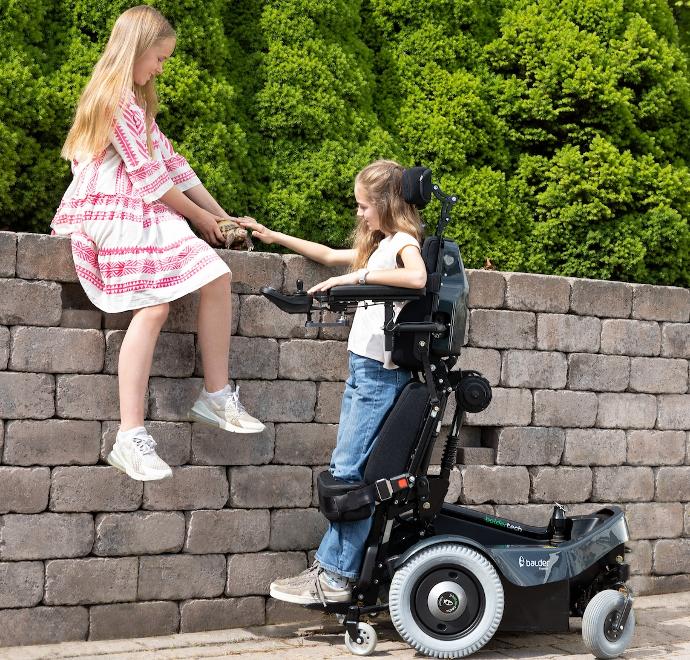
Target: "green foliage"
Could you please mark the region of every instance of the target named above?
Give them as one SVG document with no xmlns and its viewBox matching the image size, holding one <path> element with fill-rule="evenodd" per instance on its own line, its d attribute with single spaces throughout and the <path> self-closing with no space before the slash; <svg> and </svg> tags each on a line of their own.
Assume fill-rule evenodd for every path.
<svg viewBox="0 0 690 660">
<path fill-rule="evenodd" d="M 162 108 L 157 120 L 228 212 L 254 215 L 275 228 L 339 247 L 347 243 L 353 222 L 352 182 L 357 171 L 377 157 L 430 166 L 443 190 L 459 195 L 448 234 L 460 242 L 466 265 L 480 268 L 488 257 L 497 268 L 690 286 L 690 85 L 688 74 L 690 3 L 647 0 L 431 0 L 423 5 L 413 0 L 183 0 L 155 2 L 178 30 L 178 46 L 158 84 Z M 0 228 L 45 232 L 70 178 L 69 166 L 58 157 L 79 96 L 118 14 L 138 0 L 0 0 L 0 157 L 6 169 L 0 184 Z M 432 227 L 438 206 L 433 203 L 424 215 Z"/>
</svg>

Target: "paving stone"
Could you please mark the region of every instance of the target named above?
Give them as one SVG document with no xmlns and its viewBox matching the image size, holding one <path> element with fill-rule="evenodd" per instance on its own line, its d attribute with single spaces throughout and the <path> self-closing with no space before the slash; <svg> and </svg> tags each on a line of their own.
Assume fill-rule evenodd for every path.
<svg viewBox="0 0 690 660">
<path fill-rule="evenodd" d="M 336 443 L 338 426 L 333 424 L 308 424 L 276 424 L 276 434 L 274 463 L 296 465 L 321 465 L 329 462 Z"/>
<path fill-rule="evenodd" d="M 534 407 L 533 424 L 540 426 L 553 427 L 565 427 L 584 428 L 594 426 L 597 414 L 597 396 L 591 392 L 536 390 L 534 394 Z"/>
<path fill-rule="evenodd" d="M 634 356 L 656 356 L 660 354 L 661 344 L 661 330 L 658 322 L 614 319 L 606 319 L 602 323 L 601 345 L 600 349 L 601 353 Z"/>
<path fill-rule="evenodd" d="M 452 370 L 456 371 L 460 369 L 465 370 L 474 370 L 480 372 L 489 381 L 490 385 L 495 386 L 499 384 L 501 372 L 501 353 L 497 350 L 465 347 L 458 361 Z"/>
<path fill-rule="evenodd" d="M 60 327 L 65 328 L 90 329 L 100 330 L 103 322 L 103 313 L 98 310 L 68 309 L 63 308 L 60 323 Z"/>
<path fill-rule="evenodd" d="M 44 580 L 44 567 L 43 562 L 37 561 L 29 562 L 0 562 L 0 609 L 5 608 L 33 607 L 39 604 L 43 598 Z"/>
<path fill-rule="evenodd" d="M 479 413 L 468 413 L 466 417 L 467 423 L 473 426 L 499 426 L 526 425 L 530 423 L 532 416 L 532 394 L 529 389 L 493 388 L 491 404 L 485 410 Z M 455 407 L 455 400 L 452 399 L 446 409 L 445 420 L 451 420 Z"/>
<path fill-rule="evenodd" d="M 10 332 L 8 328 L 0 325 L 0 370 L 6 369 L 8 364 L 10 351 Z"/>
<path fill-rule="evenodd" d="M 502 518 L 528 525 L 542 527 L 546 527 L 550 520 L 552 513 L 554 507 L 550 504 L 522 504 L 518 505 L 497 505 L 495 508 L 495 515 Z"/>
<path fill-rule="evenodd" d="M 87 514 L 70 514 L 42 513 L 37 515 L 9 514 L 0 518 L 0 559 L 13 561 L 70 557 L 80 557 L 88 554 L 92 549 L 94 537 L 93 518 Z"/>
<path fill-rule="evenodd" d="M 496 463 L 495 456 L 495 450 L 490 447 L 458 447 L 457 464 L 462 465 L 493 465 Z"/>
<path fill-rule="evenodd" d="M 264 422 L 309 422 L 313 421 L 316 402 L 316 383 L 306 381 L 276 380 L 278 381 L 239 381 L 242 393 L 242 401 L 251 414 Z"/>
<path fill-rule="evenodd" d="M 228 580 L 225 592 L 227 596 L 261 595 L 268 594 L 270 583 L 275 580 L 296 575 L 305 569 L 307 565 L 305 552 L 262 552 L 260 553 L 238 554 L 231 555 L 228 559 L 227 572 Z"/>
<path fill-rule="evenodd" d="M 471 311 L 470 320 L 470 343 L 475 347 L 498 348 L 510 348 L 533 349 L 536 344 L 536 315 L 531 312 L 488 310 L 477 309 Z"/>
<path fill-rule="evenodd" d="M 630 567 L 630 571 L 632 575 L 648 575 L 652 570 L 652 546 L 651 542 L 644 540 L 638 541 L 626 542 L 626 549 L 629 551 L 626 555 L 626 562 Z"/>
<path fill-rule="evenodd" d="M 62 309 L 60 285 L 54 282 L 33 282 L 17 279 L 0 279 L 0 325 L 15 325 L 54 326 L 59 325 Z"/>
<path fill-rule="evenodd" d="M 253 552 L 265 549 L 269 545 L 270 531 L 270 514 L 268 510 L 255 509 L 249 510 L 235 509 L 204 511 L 196 510 L 187 514 L 187 531 L 184 552 L 195 554 Z"/>
<path fill-rule="evenodd" d="M 319 382 L 317 385 L 317 400 L 314 421 L 320 423 L 338 423 L 339 421 L 341 403 L 343 392 L 346 385 L 342 382 Z"/>
<path fill-rule="evenodd" d="M 690 323 L 684 323 L 680 324 L 672 323 L 664 323 L 662 326 L 662 344 L 661 355 L 665 357 L 674 357 L 690 359 Z"/>
<path fill-rule="evenodd" d="M 191 423 L 185 422 L 145 421 L 145 427 L 157 443 L 156 450 L 161 459 L 171 466 L 183 465 L 189 461 L 191 449 Z M 105 421 L 102 426 L 100 453 L 101 458 L 104 462 L 114 444 L 119 426 L 119 422 Z"/>
<path fill-rule="evenodd" d="M 519 273 L 506 273 L 505 277 L 507 286 L 505 299 L 506 305 L 509 309 L 543 312 L 562 313 L 567 312 L 570 306 L 570 282 L 565 278 L 556 276 Z"/>
<path fill-rule="evenodd" d="M 663 539 L 654 543 L 654 552 L 653 571 L 657 574 L 667 574 L 690 573 L 690 539 Z"/>
<path fill-rule="evenodd" d="M 251 379 L 274 380 L 278 377 L 279 345 L 277 340 L 268 338 L 233 336 L 231 340 L 230 352 L 228 365 L 230 377 L 234 379 Z M 197 349 L 195 375 L 203 376 L 203 366 L 200 349 L 197 342 Z"/>
<path fill-rule="evenodd" d="M 645 394 L 619 393 L 600 393 L 598 397 L 598 405 L 596 425 L 603 428 L 622 428 L 626 429 L 645 428 L 652 428 L 655 424 L 657 413 L 657 402 L 656 397 Z"/>
<path fill-rule="evenodd" d="M 56 376 L 56 411 L 58 417 L 90 420 L 119 419 L 119 398 L 117 377 L 109 375 L 74 375 Z"/>
<path fill-rule="evenodd" d="M 140 558 L 138 596 L 138 600 L 181 600 L 195 598 L 210 598 L 219 596 L 223 593 L 226 577 L 226 561 L 224 555 L 168 555 Z"/>
<path fill-rule="evenodd" d="M 224 507 L 228 499 L 228 482 L 225 471 L 222 467 L 185 466 L 173 468 L 172 477 L 159 481 L 145 482 L 142 509 L 171 510 L 219 509 Z"/>
<path fill-rule="evenodd" d="M 26 609 L 18 609 L 0 610 L 0 646 L 15 646 L 33 644 L 51 644 L 75 640 L 85 640 L 88 632 L 89 622 L 88 608 L 82 607 L 35 607 Z"/>
<path fill-rule="evenodd" d="M 31 468 L 19 467 L 0 467 L 0 514 L 11 513 L 36 513 L 46 510 L 50 488 L 50 469 L 46 467 L 35 467 Z"/>
<path fill-rule="evenodd" d="M 17 233 L 6 231 L 0 231 L 0 277 L 14 278 L 16 270 L 16 255 Z"/>
<path fill-rule="evenodd" d="M 567 378 L 567 361 L 564 354 L 555 352 L 509 350 L 504 352 L 503 356 L 501 384 L 508 387 L 516 387 L 554 389 L 561 389 L 565 387 Z"/>
<path fill-rule="evenodd" d="M 287 293 L 294 293 L 296 289 L 296 283 L 297 279 L 302 279 L 304 290 L 307 290 L 312 286 L 329 278 L 347 272 L 347 267 L 343 266 L 326 266 L 305 258 L 299 255 L 288 255 L 282 256 L 285 269 L 283 285 L 282 290 Z"/>
<path fill-rule="evenodd" d="M 95 519 L 95 542 L 92 554 L 100 556 L 148 555 L 164 553 L 175 553 L 180 551 L 183 545 L 185 536 L 185 516 L 179 512 L 158 512 L 137 511 L 129 513 L 110 513 L 98 514 Z"/>
<path fill-rule="evenodd" d="M 79 282 L 74 266 L 71 247 L 71 241 L 69 237 L 55 236 L 31 233 L 17 233 L 17 247 L 16 270 L 17 277 L 29 280 L 48 280 L 70 282 Z"/>
<path fill-rule="evenodd" d="M 684 432 L 677 431 L 635 430 L 627 432 L 627 463 L 633 465 L 678 465 L 683 463 L 686 451 L 686 437 Z"/>
<path fill-rule="evenodd" d="M 565 433 L 565 446 L 562 461 L 564 465 L 622 465 L 626 460 L 626 438 L 624 430 L 592 429 L 567 429 Z"/>
<path fill-rule="evenodd" d="M 138 558 L 133 557 L 116 559 L 91 558 L 81 559 L 59 559 L 46 562 L 45 603 L 49 605 L 70 605 L 104 603 L 136 600 L 137 590 Z"/>
<path fill-rule="evenodd" d="M 188 334 L 165 332 L 161 332 L 156 343 L 150 372 L 150 376 L 161 376 L 178 378 L 191 376 L 194 372 L 196 356 L 194 339 L 194 335 Z M 104 373 L 118 374 L 118 363 L 120 350 L 125 334 L 124 330 L 110 330 L 105 333 L 106 345 Z"/>
<path fill-rule="evenodd" d="M 348 371 L 347 346 L 345 342 L 337 341 L 290 340 L 280 343 L 279 378 L 288 380 L 333 381 L 341 381 L 347 379 Z"/>
<path fill-rule="evenodd" d="M 659 406 L 658 415 L 657 427 L 661 429 L 667 429 L 690 430 L 690 395 L 662 395 L 658 397 L 658 402 Z"/>
<path fill-rule="evenodd" d="M 247 252 L 235 250 L 227 250 L 221 249 L 216 251 L 232 271 L 232 288 L 236 293 L 243 294 L 252 293 L 257 294 L 263 286 L 268 286 L 280 289 L 283 283 L 283 259 L 281 255 L 264 252 Z"/>
<path fill-rule="evenodd" d="M 683 506 L 679 503 L 664 503 L 648 502 L 646 503 L 633 503 L 626 505 L 626 519 L 630 532 L 631 539 L 651 539 L 671 537 L 680 537 L 683 533 Z"/>
<path fill-rule="evenodd" d="M 180 609 L 181 622 L 179 631 L 183 633 L 207 630 L 221 630 L 261 625 L 265 623 L 264 599 L 260 597 L 246 597 L 244 598 L 230 598 L 187 601 L 181 604 Z"/>
<path fill-rule="evenodd" d="M 642 319 L 661 321 L 673 321 L 688 322 L 690 318 L 690 290 L 685 288 L 642 284 L 633 284 L 633 300 L 632 317 Z"/>
<path fill-rule="evenodd" d="M 473 309 L 482 308 L 498 308 L 503 307 L 505 299 L 506 283 L 503 273 L 493 271 L 468 269 L 466 273 L 469 285 L 469 289 L 468 306 Z"/>
<path fill-rule="evenodd" d="M 574 502 L 580 502 L 588 499 L 592 493 L 592 470 L 587 467 L 538 467 L 530 469 L 531 484 L 530 501 L 550 503 L 557 502 L 561 503 Z"/>
<path fill-rule="evenodd" d="M 123 603 L 104 605 L 96 605 L 90 608 L 89 640 L 104 640 L 146 637 L 157 635 L 173 635 L 179 631 L 180 615 L 177 603 L 158 601 L 159 602 Z"/>
<path fill-rule="evenodd" d="M 650 358 L 631 358 L 630 390 L 637 392 L 660 393 L 685 393 L 688 389 L 688 360 L 678 359 Z"/>
<path fill-rule="evenodd" d="M 265 621 L 266 625 L 275 625 L 284 623 L 307 622 L 319 622 L 323 620 L 324 616 L 320 611 L 308 609 L 302 606 L 290 603 L 269 597 L 266 599 L 265 614 Z"/>
<path fill-rule="evenodd" d="M 26 373 L 0 372 L 0 392 L 4 393 L 0 399 L 0 417 L 6 419 L 22 419 L 26 418 L 41 419 L 52 417 L 55 412 L 54 394 L 56 389 L 53 375 Z"/>
<path fill-rule="evenodd" d="M 539 313 L 537 317 L 537 349 L 542 350 L 572 353 L 580 352 L 587 353 L 595 353 L 599 350 L 601 330 L 601 320 L 595 317 L 579 316 L 572 314 L 553 314 Z"/>
<path fill-rule="evenodd" d="M 94 421 L 62 420 L 51 419 L 46 421 L 24 420 L 12 421 L 8 423 L 5 432 L 5 444 L 2 462 L 9 465 L 58 465 L 93 464 L 97 462 L 99 457 L 101 423 Z"/>
<path fill-rule="evenodd" d="M 632 286 L 626 283 L 594 280 L 572 279 L 571 284 L 572 288 L 571 299 L 571 311 L 578 315 L 614 318 L 626 318 L 630 316 L 632 309 Z"/>
<path fill-rule="evenodd" d="M 266 421 L 264 431 L 258 434 L 248 434 L 232 433 L 200 423 L 192 423 L 192 438 L 191 463 L 205 465 L 257 465 L 269 463 L 273 459 L 275 440 L 275 425 Z"/>
<path fill-rule="evenodd" d="M 149 394 L 148 417 L 154 420 L 164 421 L 185 422 L 189 420 L 189 412 L 201 392 L 203 385 L 202 379 L 192 378 L 177 379 L 171 378 L 152 377 L 149 381 Z"/>
<path fill-rule="evenodd" d="M 651 500 L 654 495 L 654 477 L 652 469 L 647 467 L 638 467 L 618 466 L 616 467 L 598 467 L 593 469 L 593 481 L 592 500 L 599 501 L 625 502 L 629 501 L 638 502 Z"/>
<path fill-rule="evenodd" d="M 660 467 L 656 472 L 656 494 L 655 499 L 658 501 L 668 501 L 672 502 L 677 501 L 690 501 L 690 466 L 684 466 L 682 467 Z"/>
<path fill-rule="evenodd" d="M 271 550 L 307 550 L 317 548 L 328 526 L 328 521 L 318 509 L 288 509 L 274 510 L 271 514 L 271 530 L 269 546 Z"/>
<path fill-rule="evenodd" d="M 623 391 L 627 388 L 630 376 L 630 358 L 626 356 L 604 355 L 599 355 L 583 353 L 574 353 L 568 356 L 568 389 L 612 392 Z"/>
<path fill-rule="evenodd" d="M 462 501 L 471 504 L 480 504 L 485 502 L 510 504 L 517 503 L 527 503 L 529 494 L 529 474 L 526 467 L 490 466 L 478 466 L 469 466 L 462 469 Z"/>
<path fill-rule="evenodd" d="M 58 512 L 116 511 L 132 511 L 139 508 L 142 501 L 143 483 L 132 479 L 122 472 L 110 466 L 55 467 L 52 476 L 50 510 Z"/>
<path fill-rule="evenodd" d="M 304 507 L 309 506 L 311 499 L 312 472 L 308 467 L 298 466 L 277 466 L 269 465 L 256 467 L 240 467 L 230 468 L 230 503 L 231 507 L 254 508 L 270 508 L 279 507 L 283 508 Z"/>
<path fill-rule="evenodd" d="M 318 328 L 304 328 L 305 319 L 304 315 L 289 314 L 281 310 L 263 296 L 243 295 L 240 302 L 240 317 L 238 329 L 240 334 L 247 337 L 300 338 L 317 338 Z"/>
<path fill-rule="evenodd" d="M 487 434 L 486 443 L 496 450 L 496 463 L 506 465 L 536 465 L 549 464 L 554 465 L 559 464 L 565 441 L 565 433 L 563 429 L 539 427 L 506 427 L 499 429 L 493 429 Z"/>
</svg>

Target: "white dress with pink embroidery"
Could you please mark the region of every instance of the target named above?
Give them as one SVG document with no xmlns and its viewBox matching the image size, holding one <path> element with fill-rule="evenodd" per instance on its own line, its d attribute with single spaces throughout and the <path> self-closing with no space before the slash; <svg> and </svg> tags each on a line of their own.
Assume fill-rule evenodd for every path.
<svg viewBox="0 0 690 660">
<path fill-rule="evenodd" d="M 65 193 L 51 225 L 54 234 L 71 235 L 73 258 L 79 279 L 90 300 L 103 311 L 112 313 L 141 308 L 174 300 L 229 272 L 229 268 L 208 244 L 194 235 L 185 218 L 159 200 L 175 184 L 182 192 L 201 183 L 184 157 L 178 154 L 154 122 L 151 131 L 153 156 L 148 155 L 144 111 L 136 104 L 134 94 L 119 107 L 114 121 L 110 146 L 88 162 L 72 163 L 73 181 Z"/>
</svg>

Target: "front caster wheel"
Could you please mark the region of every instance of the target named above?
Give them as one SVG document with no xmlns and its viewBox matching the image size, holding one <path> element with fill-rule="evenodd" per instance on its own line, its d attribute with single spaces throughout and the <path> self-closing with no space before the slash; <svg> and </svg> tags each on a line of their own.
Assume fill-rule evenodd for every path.
<svg viewBox="0 0 690 660">
<path fill-rule="evenodd" d="M 629 616 L 622 631 L 614 625 L 616 617 L 622 612 L 626 597 L 620 592 L 609 589 L 598 593 L 590 601 L 585 610 L 582 621 L 582 635 L 585 646 L 596 658 L 604 660 L 618 657 L 626 650 L 632 639 L 635 626 L 634 612 L 630 611 Z"/>
<path fill-rule="evenodd" d="M 363 622 L 359 622 L 357 626 L 357 639 L 352 639 L 348 631 L 345 634 L 345 645 L 351 653 L 361 656 L 368 656 L 375 650 L 377 643 L 377 634 L 375 630 L 370 624 Z"/>
</svg>

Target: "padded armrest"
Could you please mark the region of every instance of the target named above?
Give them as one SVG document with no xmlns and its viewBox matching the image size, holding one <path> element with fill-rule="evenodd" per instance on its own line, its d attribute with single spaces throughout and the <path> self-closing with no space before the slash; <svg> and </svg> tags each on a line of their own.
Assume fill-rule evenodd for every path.
<svg viewBox="0 0 690 660">
<path fill-rule="evenodd" d="M 426 293 L 426 289 L 414 289 L 381 285 L 374 285 L 367 284 L 363 285 L 346 285 L 333 287 L 327 292 L 318 292 L 314 297 L 318 300 L 325 303 L 342 303 L 348 301 L 364 301 L 369 300 L 379 302 L 416 300 L 422 298 Z"/>
<path fill-rule="evenodd" d="M 283 311 L 293 314 L 305 314 L 310 311 L 313 297 L 305 293 L 301 293 L 290 295 L 282 293 L 271 287 L 262 287 L 260 291 L 267 298 Z"/>
</svg>

